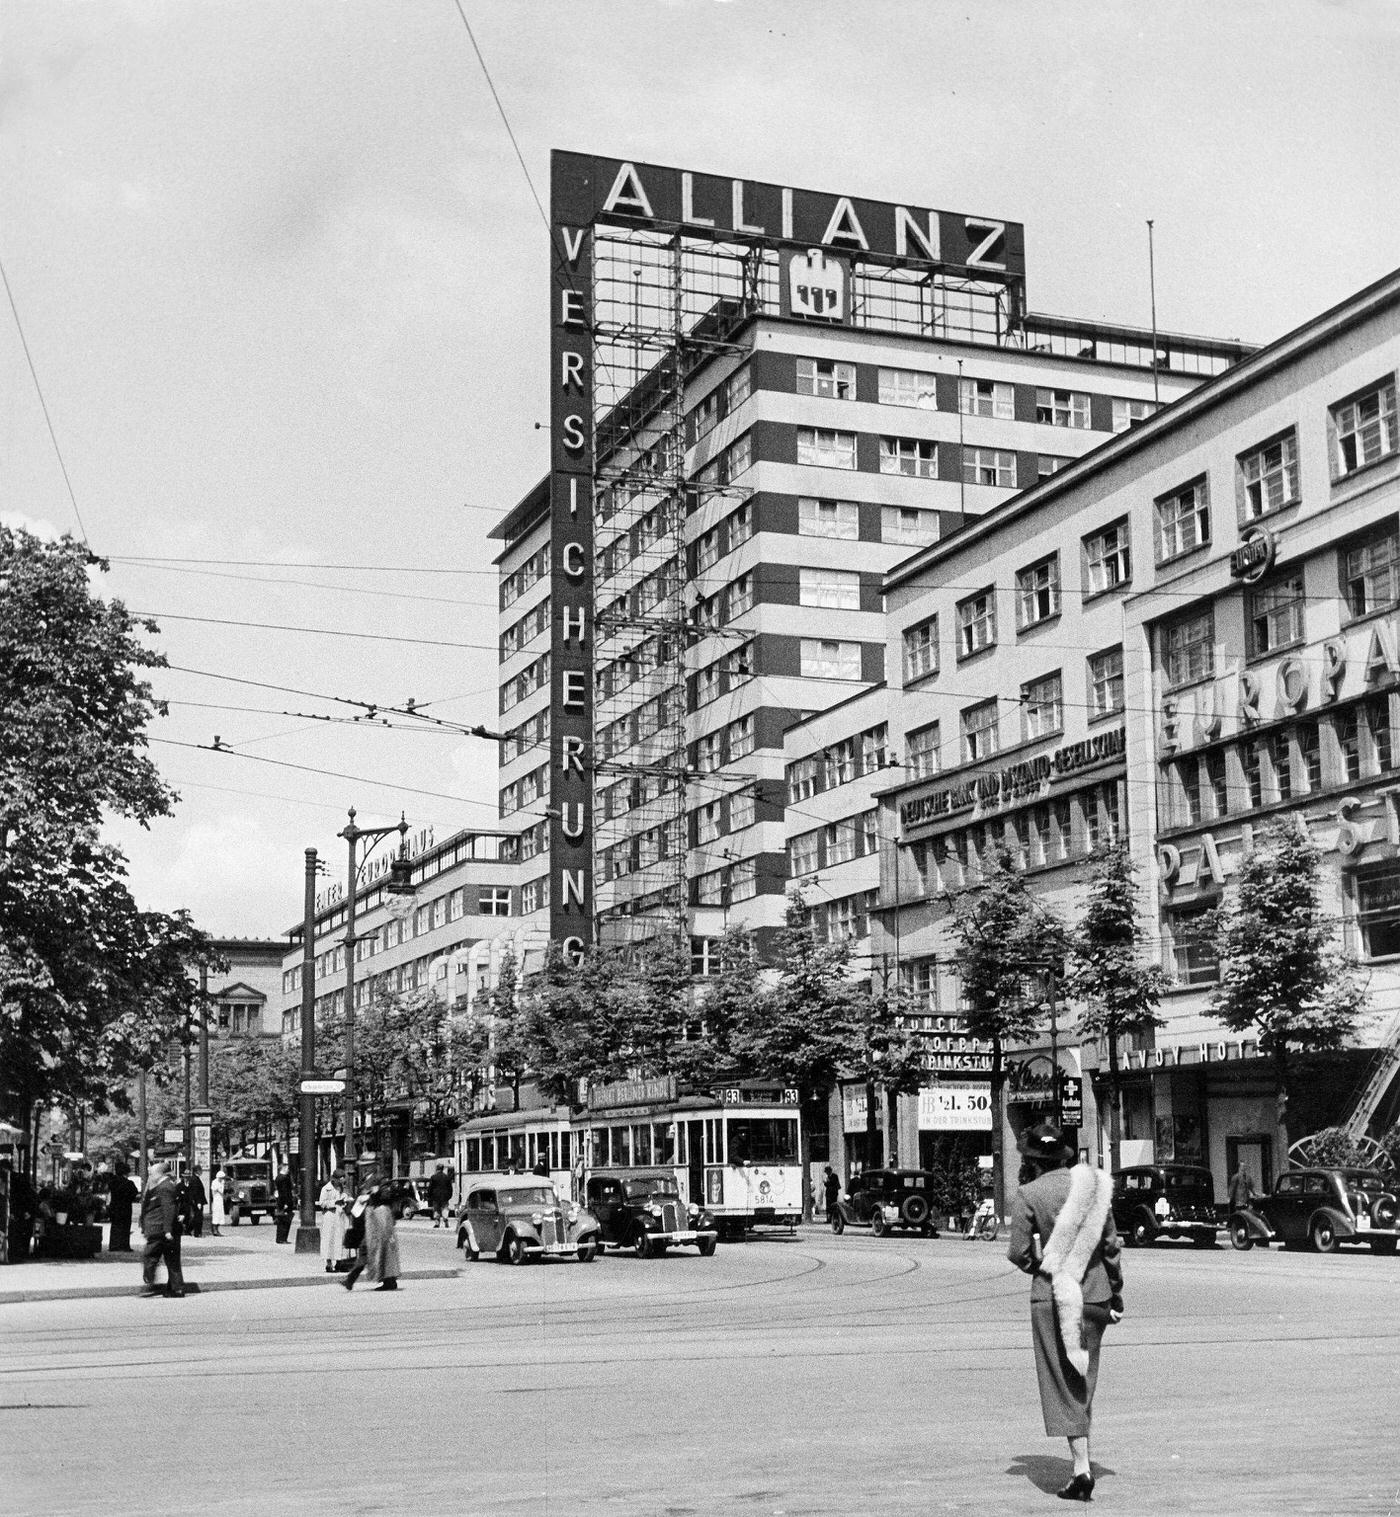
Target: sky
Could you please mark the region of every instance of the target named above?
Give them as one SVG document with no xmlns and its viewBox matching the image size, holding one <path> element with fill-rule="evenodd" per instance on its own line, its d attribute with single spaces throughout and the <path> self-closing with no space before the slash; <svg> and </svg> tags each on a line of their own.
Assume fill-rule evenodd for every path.
<svg viewBox="0 0 1400 1517">
<path fill-rule="evenodd" d="M 152 726 L 150 752 L 182 800 L 149 830 L 113 823 L 142 907 L 188 910 L 214 936 L 280 936 L 300 917 L 306 848 L 344 877 L 346 808 L 366 827 L 406 819 L 438 837 L 496 823 L 495 745 L 423 722 L 351 723 L 352 701 L 421 706 L 448 724 L 497 726 L 495 544 L 485 534 L 547 468 L 548 244 L 541 212 L 553 147 L 1023 221 L 1031 310 L 1147 325 L 1147 218 L 1154 220 L 1157 318 L 1163 330 L 1267 342 L 1400 265 L 1393 165 L 1400 161 L 1400 8 L 1390 0 L 963 0 L 255 0 L 0 0 L 0 254 L 11 299 L 0 304 L 0 519 L 46 534 L 82 535 L 111 564 L 97 590 L 155 618 L 168 668 L 152 678 L 170 713 Z M 519 147 L 519 158 L 472 44 L 474 36 Z"/>
</svg>

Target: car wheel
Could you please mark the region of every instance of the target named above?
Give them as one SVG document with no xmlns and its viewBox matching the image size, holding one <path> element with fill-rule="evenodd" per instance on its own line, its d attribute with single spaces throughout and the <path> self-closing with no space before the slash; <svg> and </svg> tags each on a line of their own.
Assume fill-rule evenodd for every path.
<svg viewBox="0 0 1400 1517">
<path fill-rule="evenodd" d="M 871 1223 L 872 1234 L 877 1237 L 884 1236 L 888 1231 L 888 1226 L 882 1213 L 878 1210 L 872 1214 Z"/>
<path fill-rule="evenodd" d="M 652 1244 L 649 1236 L 643 1228 L 637 1227 L 632 1242 L 633 1249 L 637 1258 L 644 1259 L 650 1257 L 652 1250 Z"/>
<path fill-rule="evenodd" d="M 1310 1239 L 1313 1249 L 1320 1254 L 1328 1254 L 1338 1251 L 1338 1238 L 1334 1224 L 1324 1216 L 1315 1219 L 1310 1230 Z"/>
<path fill-rule="evenodd" d="M 1246 1223 L 1242 1221 L 1237 1221 L 1230 1224 L 1229 1231 L 1231 1244 L 1234 1249 L 1240 1251 L 1248 1251 L 1253 1248 L 1255 1241 Z"/>
<path fill-rule="evenodd" d="M 597 1242 L 591 1239 L 589 1241 L 580 1243 L 577 1255 L 578 1262 L 584 1264 L 591 1263 L 597 1256 Z"/>
<path fill-rule="evenodd" d="M 514 1266 L 522 1266 L 528 1262 L 529 1256 L 526 1250 L 524 1240 L 518 1235 L 512 1234 L 507 1237 L 504 1245 L 507 1262 Z"/>
<path fill-rule="evenodd" d="M 1397 1245 L 1400 1244 L 1400 1239 L 1391 1237 L 1387 1238 L 1374 1238 L 1370 1240 L 1370 1247 L 1372 1252 L 1377 1255 L 1388 1256 L 1394 1255 L 1397 1251 Z"/>
<path fill-rule="evenodd" d="M 905 1197 L 900 1209 L 901 1216 L 905 1223 L 911 1227 L 920 1228 L 927 1223 L 930 1213 L 930 1206 L 926 1197 L 916 1194 Z"/>
<path fill-rule="evenodd" d="M 715 1254 L 717 1247 L 717 1238 L 705 1238 L 698 1241 L 698 1248 L 699 1252 L 702 1257 L 710 1257 Z"/>
<path fill-rule="evenodd" d="M 1132 1246 L 1145 1247 L 1152 1243 L 1156 1234 L 1154 1225 L 1141 1218 L 1134 1222 L 1129 1235 Z"/>
<path fill-rule="evenodd" d="M 831 1229 L 834 1235 L 839 1236 L 844 1233 L 846 1224 L 843 1216 L 838 1212 L 833 1213 L 831 1220 Z"/>
</svg>

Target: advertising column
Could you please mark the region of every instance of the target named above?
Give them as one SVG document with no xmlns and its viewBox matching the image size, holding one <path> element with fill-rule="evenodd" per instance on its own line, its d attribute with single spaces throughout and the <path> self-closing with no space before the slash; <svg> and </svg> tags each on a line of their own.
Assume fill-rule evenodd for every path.
<svg viewBox="0 0 1400 1517">
<path fill-rule="evenodd" d="M 592 941 L 592 709 L 593 691 L 591 626 L 593 603 L 592 481 L 593 393 L 593 232 L 586 220 L 569 216 L 569 186 L 558 154 L 552 162 L 551 279 L 551 716 L 550 811 L 552 816 L 550 862 L 550 937 L 571 956 L 579 956 Z"/>
</svg>

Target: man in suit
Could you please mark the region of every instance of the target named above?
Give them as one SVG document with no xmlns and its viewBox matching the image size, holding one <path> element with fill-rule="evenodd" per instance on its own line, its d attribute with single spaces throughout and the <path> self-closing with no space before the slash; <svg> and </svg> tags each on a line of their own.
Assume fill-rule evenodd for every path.
<svg viewBox="0 0 1400 1517">
<path fill-rule="evenodd" d="M 158 1161 L 150 1167 L 148 1185 L 140 1206 L 140 1225 L 146 1240 L 143 1256 L 143 1297 L 162 1295 L 178 1298 L 185 1294 L 180 1255 L 180 1226 L 178 1193 L 168 1162 Z M 163 1259 L 167 1270 L 167 1282 L 163 1293 L 156 1285 L 156 1268 Z"/>
</svg>

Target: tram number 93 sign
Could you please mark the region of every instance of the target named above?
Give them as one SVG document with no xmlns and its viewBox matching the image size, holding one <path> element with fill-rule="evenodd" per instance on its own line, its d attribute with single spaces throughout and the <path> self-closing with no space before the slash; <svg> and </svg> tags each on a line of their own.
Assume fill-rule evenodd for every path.
<svg viewBox="0 0 1400 1517">
<path fill-rule="evenodd" d="M 943 1082 L 936 1086 L 919 1090 L 919 1128 L 926 1131 L 991 1131 L 992 1117 L 990 1086 L 984 1082 Z"/>
</svg>

